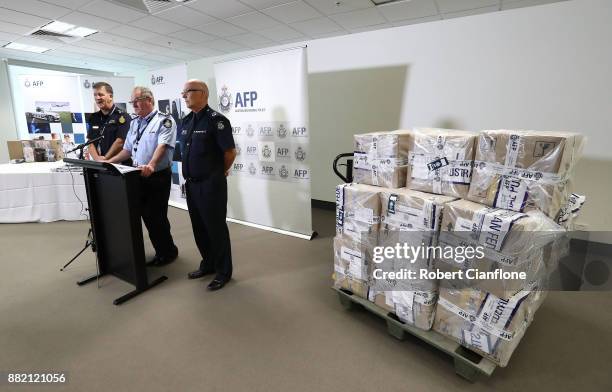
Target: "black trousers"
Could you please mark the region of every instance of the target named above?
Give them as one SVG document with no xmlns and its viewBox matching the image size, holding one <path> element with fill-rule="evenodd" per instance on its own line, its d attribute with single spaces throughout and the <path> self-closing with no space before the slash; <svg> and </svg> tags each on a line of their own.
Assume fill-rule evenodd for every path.
<svg viewBox="0 0 612 392">
<path fill-rule="evenodd" d="M 156 256 L 165 257 L 171 257 L 177 254 L 178 250 L 173 241 L 170 224 L 167 217 L 169 196 L 171 187 L 171 172 L 170 168 L 153 173 L 150 177 L 141 177 L 141 209 L 142 217 L 149 234 L 149 237 L 156 252 Z"/>
<path fill-rule="evenodd" d="M 227 204 L 227 182 L 225 176 L 214 176 L 202 181 L 195 181 L 187 180 L 186 187 L 187 204 L 192 225 L 195 241 L 202 258 L 199 269 L 203 271 L 214 271 L 217 276 L 228 280 L 232 277 L 232 263 L 231 248 L 229 232 L 226 222 Z"/>
</svg>

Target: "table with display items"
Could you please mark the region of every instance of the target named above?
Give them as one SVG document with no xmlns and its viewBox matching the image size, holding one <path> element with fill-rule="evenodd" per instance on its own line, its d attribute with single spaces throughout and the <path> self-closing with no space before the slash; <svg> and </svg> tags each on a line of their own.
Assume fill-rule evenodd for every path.
<svg viewBox="0 0 612 392">
<path fill-rule="evenodd" d="M 87 204 L 86 193 L 82 173 L 64 171 L 56 172 L 66 165 L 62 161 L 56 162 L 38 162 L 15 164 L 0 164 L 0 223 L 49 222 L 61 220 L 66 220 L 70 221 L 87 219 L 86 210 Z"/>
</svg>

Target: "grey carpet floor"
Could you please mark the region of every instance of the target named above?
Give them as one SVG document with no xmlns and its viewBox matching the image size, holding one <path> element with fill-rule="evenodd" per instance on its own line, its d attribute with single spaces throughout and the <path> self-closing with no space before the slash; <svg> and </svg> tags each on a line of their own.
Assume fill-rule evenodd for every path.
<svg viewBox="0 0 612 392">
<path fill-rule="evenodd" d="M 170 208 L 173 235 L 181 253 L 178 260 L 169 266 L 150 270 L 152 275 L 167 274 L 169 280 L 123 305 L 114 307 L 112 300 L 131 290 L 131 286 L 110 276 L 80 288 L 74 282 L 95 272 L 94 256 L 89 250 L 64 272 L 58 270 L 83 244 L 88 225 L 84 222 L 61 222 L 45 224 L 0 224 L 0 371 L 66 371 L 70 382 L 61 386 L 0 386 L 0 390 L 125 391 L 542 391 L 612 391 L 612 293 L 551 293 L 506 368 L 496 370 L 492 377 L 471 384 L 455 375 L 451 358 L 411 337 L 402 343 L 387 335 L 384 322 L 367 312 L 349 312 L 342 309 L 331 286 L 333 212 L 313 209 L 313 226 L 321 235 L 311 242 L 230 223 L 235 270 L 233 282 L 217 293 L 204 289 L 209 280 L 189 281 L 185 275 L 196 267 L 199 260 L 186 211 Z M 153 251 L 147 239 L 146 250 L 149 257 Z"/>
</svg>

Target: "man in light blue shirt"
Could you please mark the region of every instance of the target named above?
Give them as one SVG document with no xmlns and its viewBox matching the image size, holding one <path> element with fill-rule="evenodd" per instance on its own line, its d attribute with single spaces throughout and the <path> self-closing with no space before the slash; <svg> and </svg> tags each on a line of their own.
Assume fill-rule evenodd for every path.
<svg viewBox="0 0 612 392">
<path fill-rule="evenodd" d="M 150 263 L 157 266 L 169 264 L 177 258 L 178 250 L 173 241 L 167 216 L 168 202 L 171 186 L 171 169 L 172 159 L 176 138 L 176 124 L 172 116 L 154 110 L 154 97 L 150 89 L 146 87 L 135 87 L 132 93 L 131 103 L 137 116 L 132 122 L 122 151 L 107 162 L 113 163 L 122 162 L 131 156 L 134 166 L 141 168 L 141 197 L 142 217 L 149 234 L 150 239 L 156 252 L 155 257 Z"/>
</svg>

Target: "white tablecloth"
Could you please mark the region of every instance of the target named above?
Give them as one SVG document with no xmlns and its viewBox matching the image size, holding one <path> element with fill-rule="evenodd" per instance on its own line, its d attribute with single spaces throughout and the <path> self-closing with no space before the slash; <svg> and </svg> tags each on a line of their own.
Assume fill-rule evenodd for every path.
<svg viewBox="0 0 612 392">
<path fill-rule="evenodd" d="M 60 220 L 81 220 L 86 218 L 87 199 L 82 172 L 52 172 L 53 168 L 63 166 L 64 162 L 59 162 L 42 162 L 15 164 L 0 164 L 0 223 L 35 222 L 48 222 Z"/>
</svg>

